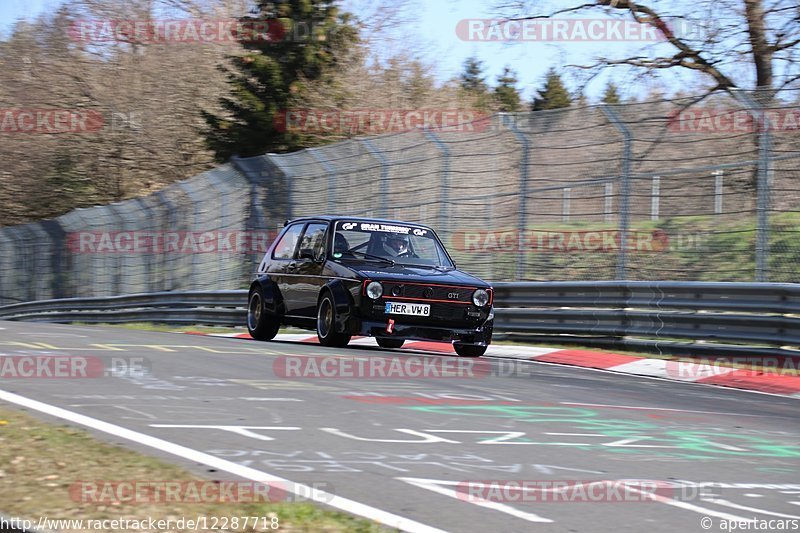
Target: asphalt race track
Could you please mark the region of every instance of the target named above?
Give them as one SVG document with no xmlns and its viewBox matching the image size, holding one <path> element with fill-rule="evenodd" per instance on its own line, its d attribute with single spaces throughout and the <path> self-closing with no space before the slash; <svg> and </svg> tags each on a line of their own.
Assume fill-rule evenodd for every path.
<svg viewBox="0 0 800 533">
<path fill-rule="evenodd" d="M 0 322 L 0 356 L 79 356 L 103 362 L 103 370 L 81 379 L 0 378 L 0 400 L 47 413 L 36 416 L 68 418 L 76 425 L 90 425 L 96 435 L 181 464 L 212 479 L 287 480 L 319 489 L 315 499 L 413 531 L 708 531 L 722 531 L 722 520 L 800 521 L 800 425 L 797 399 L 541 363 L 488 358 L 465 360 L 430 352 L 412 353 L 369 347 L 330 349 L 313 345 L 60 325 Z M 611 489 L 583 492 L 574 489 L 603 479 L 610 488 L 616 480 L 640 480 L 624 499 Z M 347 377 L 346 370 L 359 363 L 374 379 Z M 467 489 L 469 481 L 497 482 L 472 493 Z M 409 364 L 426 365 L 426 377 L 413 376 Z M 655 497 L 636 499 L 656 485 Z M 569 491 L 559 500 L 550 487 Z M 332 369 L 336 376 L 318 377 Z"/>
</svg>

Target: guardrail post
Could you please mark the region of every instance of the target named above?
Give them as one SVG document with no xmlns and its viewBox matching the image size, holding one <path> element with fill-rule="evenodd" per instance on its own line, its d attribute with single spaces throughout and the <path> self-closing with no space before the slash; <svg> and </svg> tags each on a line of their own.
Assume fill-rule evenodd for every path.
<svg viewBox="0 0 800 533">
<path fill-rule="evenodd" d="M 617 273 L 617 280 L 626 280 L 627 254 L 627 240 L 629 228 L 630 168 L 632 156 L 632 135 L 627 125 L 622 122 L 617 114 L 610 105 L 603 104 L 601 108 L 611 122 L 623 136 L 623 147 L 622 164 L 620 180 L 620 217 L 619 226 L 620 248 L 618 256 Z"/>
<path fill-rule="evenodd" d="M 439 220 L 439 231 L 445 234 L 445 227 L 449 236 L 449 207 L 450 167 L 450 154 L 449 149 L 445 143 L 432 131 L 424 128 L 423 133 L 437 148 L 442 153 L 442 170 L 440 182 L 440 197 Z"/>
<path fill-rule="evenodd" d="M 284 165 L 281 154 L 268 153 L 263 157 L 273 165 L 275 169 L 283 175 L 286 186 L 285 192 L 286 202 L 287 202 L 285 218 L 290 220 L 294 218 L 294 211 L 293 200 L 294 194 L 293 190 L 294 182 L 294 173 L 289 169 L 288 165 Z M 282 224 L 277 227 L 282 228 Z"/>
<path fill-rule="evenodd" d="M 752 116 L 757 129 L 758 135 L 759 156 L 756 182 L 757 192 L 757 227 L 755 251 L 755 260 L 756 264 L 755 277 L 756 282 L 768 282 L 769 236 L 769 215 L 771 180 L 771 144 L 770 123 L 761 104 L 755 101 L 751 95 L 743 91 L 737 91 L 733 94 L 745 105 Z"/>
<path fill-rule="evenodd" d="M 379 203 L 380 217 L 389 218 L 388 209 L 389 177 L 389 170 L 388 161 L 383 153 L 368 139 L 362 139 L 361 142 L 365 147 L 379 162 L 381 166 L 381 171 L 380 194 Z"/>
<path fill-rule="evenodd" d="M 530 141 L 527 136 L 518 129 L 516 122 L 516 117 L 508 114 L 502 113 L 500 116 L 502 122 L 514 135 L 519 142 L 522 148 L 522 152 L 520 162 L 518 205 L 519 214 L 518 217 L 518 239 L 522 239 L 526 232 L 527 220 L 527 204 L 529 173 Z M 521 248 L 518 252 L 516 271 L 517 280 L 521 280 L 525 278 L 525 256 L 524 252 Z"/>
<path fill-rule="evenodd" d="M 329 161 L 321 157 L 317 148 L 311 148 L 307 150 L 317 162 L 318 161 L 326 171 L 327 175 L 328 198 L 327 207 L 328 214 L 332 215 L 335 214 L 336 206 L 336 196 L 335 187 L 337 179 L 337 170 L 331 165 Z"/>
</svg>

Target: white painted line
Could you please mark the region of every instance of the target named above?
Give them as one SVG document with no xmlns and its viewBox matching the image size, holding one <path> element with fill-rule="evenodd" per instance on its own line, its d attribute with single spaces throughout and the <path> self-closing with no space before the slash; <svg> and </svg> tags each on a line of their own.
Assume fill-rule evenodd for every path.
<svg viewBox="0 0 800 533">
<path fill-rule="evenodd" d="M 338 496 L 261 471 L 248 467 L 189 448 L 119 426 L 2 390 L 0 390 L 0 400 L 25 407 L 140 444 L 224 471 L 243 478 L 262 483 L 276 483 L 290 492 L 355 515 L 370 519 L 394 528 L 414 533 L 445 533 L 444 531 L 368 505 Z"/>
<path fill-rule="evenodd" d="M 800 519 L 800 516 L 779 513 L 736 504 L 732 502 L 722 499 L 709 499 L 708 501 L 719 505 L 741 510 L 754 512 L 767 515 L 793 519 Z"/>
<path fill-rule="evenodd" d="M 553 520 L 531 513 L 525 512 L 508 505 L 492 501 L 477 498 L 465 500 L 466 495 L 460 496 L 458 492 L 454 489 L 447 488 L 446 486 L 458 485 L 463 482 L 457 481 L 452 481 L 436 480 L 417 478 L 395 478 L 412 485 L 432 491 L 436 493 L 454 498 L 482 507 L 505 513 L 510 515 L 530 522 L 547 523 L 552 523 Z"/>
<path fill-rule="evenodd" d="M 685 502 L 665 497 L 660 495 L 642 491 L 629 486 L 626 490 L 639 493 L 657 502 L 709 516 L 713 516 L 725 520 L 737 522 L 755 522 L 755 518 L 747 518 L 729 514 L 705 508 Z"/>
<path fill-rule="evenodd" d="M 711 411 L 690 410 L 673 408 L 646 407 L 603 404 L 586 403 L 578 402 L 559 402 L 560 404 L 567 405 L 581 406 L 614 408 L 634 410 L 659 411 L 679 412 L 703 414 L 715 414 L 720 415 L 758 417 L 762 419 L 763 415 L 756 415 L 736 413 L 730 413 Z"/>
</svg>

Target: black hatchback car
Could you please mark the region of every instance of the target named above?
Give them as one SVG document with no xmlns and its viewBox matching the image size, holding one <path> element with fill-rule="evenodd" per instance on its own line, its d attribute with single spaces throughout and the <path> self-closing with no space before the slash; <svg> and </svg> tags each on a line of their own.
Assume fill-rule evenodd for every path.
<svg viewBox="0 0 800 533">
<path fill-rule="evenodd" d="M 344 347 L 356 335 L 375 337 L 379 345 L 386 348 L 399 348 L 408 339 L 452 342 L 458 355 L 472 358 L 483 355 L 491 341 L 493 327 L 492 288 L 488 283 L 458 270 L 434 231 L 428 227 L 404 222 L 350 217 L 321 216 L 290 220 L 264 255 L 249 291 L 247 323 L 251 337 L 260 340 L 272 340 L 282 324 L 316 330 L 320 343 L 326 346 Z"/>
</svg>

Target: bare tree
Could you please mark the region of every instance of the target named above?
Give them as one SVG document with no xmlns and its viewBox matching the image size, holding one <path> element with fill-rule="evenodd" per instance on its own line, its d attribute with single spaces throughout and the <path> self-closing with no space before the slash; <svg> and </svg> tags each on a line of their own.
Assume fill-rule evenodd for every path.
<svg viewBox="0 0 800 533">
<path fill-rule="evenodd" d="M 585 72 L 584 81 L 588 82 L 601 71 L 614 67 L 625 67 L 636 75 L 646 77 L 661 72 L 694 74 L 689 78 L 699 81 L 705 94 L 738 89 L 755 89 L 776 91 L 784 87 L 796 85 L 800 77 L 800 64 L 797 60 L 800 42 L 800 5 L 794 0 L 680 0 L 668 3 L 655 1 L 643 2 L 632 0 L 608 0 L 553 2 L 538 0 L 522 0 L 514 2 L 500 2 L 496 4 L 498 11 L 510 20 L 523 20 L 557 18 L 573 15 L 594 14 L 637 22 L 654 28 L 661 37 L 658 42 L 644 44 L 633 52 L 629 46 L 618 55 L 600 54 L 590 62 L 572 66 Z"/>
</svg>

